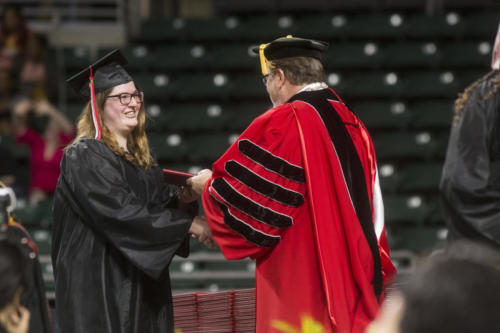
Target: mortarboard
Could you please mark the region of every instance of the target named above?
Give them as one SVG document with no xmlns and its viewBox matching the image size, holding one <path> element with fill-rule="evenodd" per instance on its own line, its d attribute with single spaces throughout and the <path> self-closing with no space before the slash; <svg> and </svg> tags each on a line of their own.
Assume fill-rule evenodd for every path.
<svg viewBox="0 0 500 333">
<path fill-rule="evenodd" d="M 67 80 L 68 84 L 80 95 L 86 99 L 90 98 L 90 102 L 92 110 L 92 115 L 96 132 L 96 139 L 100 140 L 101 134 L 100 124 L 98 123 L 97 108 L 95 101 L 95 94 L 116 86 L 132 81 L 132 78 L 123 66 L 128 63 L 119 50 L 114 50 L 98 60 L 85 69 Z"/>
<path fill-rule="evenodd" d="M 262 74 L 265 75 L 269 74 L 269 68 L 274 68 L 271 62 L 273 60 L 292 57 L 311 57 L 321 61 L 321 53 L 327 49 L 329 44 L 325 42 L 314 40 L 299 38 L 288 35 L 289 36 L 279 38 L 269 43 L 260 45 L 252 50 L 260 55 Z"/>
</svg>

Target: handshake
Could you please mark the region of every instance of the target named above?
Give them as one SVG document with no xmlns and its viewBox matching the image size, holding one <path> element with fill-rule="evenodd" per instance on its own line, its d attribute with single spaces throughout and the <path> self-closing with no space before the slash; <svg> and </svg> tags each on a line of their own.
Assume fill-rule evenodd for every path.
<svg viewBox="0 0 500 333">
<path fill-rule="evenodd" d="M 179 186 L 179 199 L 181 203 L 186 204 L 190 203 L 198 199 L 202 193 L 206 183 L 211 177 L 212 173 L 210 170 L 204 169 L 195 176 L 190 178 L 186 182 L 187 186 Z M 195 216 L 190 227 L 189 232 L 193 238 L 199 238 L 197 239 L 209 248 L 216 248 L 217 246 L 212 236 L 206 220 L 204 216 Z"/>
</svg>

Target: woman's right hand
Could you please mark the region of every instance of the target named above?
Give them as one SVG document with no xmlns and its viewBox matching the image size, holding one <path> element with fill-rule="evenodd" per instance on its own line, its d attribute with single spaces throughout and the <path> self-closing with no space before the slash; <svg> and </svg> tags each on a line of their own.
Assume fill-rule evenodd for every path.
<svg viewBox="0 0 500 333">
<path fill-rule="evenodd" d="M 27 333 L 29 329 L 30 313 L 25 307 L 20 306 L 10 314 L 5 323 L 3 323 L 4 327 L 8 333 Z"/>
</svg>

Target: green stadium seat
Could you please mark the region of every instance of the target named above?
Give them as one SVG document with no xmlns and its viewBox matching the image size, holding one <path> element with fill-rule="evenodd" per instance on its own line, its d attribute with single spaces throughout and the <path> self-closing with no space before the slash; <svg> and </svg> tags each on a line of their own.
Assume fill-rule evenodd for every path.
<svg viewBox="0 0 500 333">
<path fill-rule="evenodd" d="M 350 19 L 347 26 L 348 32 L 347 31 L 348 37 L 355 38 L 372 38 L 383 39 L 387 38 L 392 39 L 402 37 L 405 30 L 406 22 L 403 15 L 396 13 L 388 14 L 384 13 L 382 14 L 363 14 L 357 15 Z"/>
<path fill-rule="evenodd" d="M 410 158 L 417 159 L 429 159 L 436 156 L 439 145 L 438 136 L 427 131 L 417 132 L 411 132 L 407 131 L 403 132 L 385 132 L 372 134 L 376 153 L 379 160 L 390 160 L 397 161 Z"/>
<path fill-rule="evenodd" d="M 444 38 L 458 38 L 463 35 L 464 31 L 466 30 L 464 20 L 460 14 L 453 12 L 448 12 L 450 13 L 433 15 L 421 14 L 416 14 L 409 18 L 405 31 L 408 36 L 414 38 L 423 38 L 427 39 Z"/>
<path fill-rule="evenodd" d="M 241 30 L 243 31 L 242 36 L 249 41 L 257 43 L 267 43 L 279 37 L 283 37 L 287 35 L 295 35 L 296 28 L 294 19 L 290 16 L 285 15 L 283 16 L 253 16 L 242 22 Z"/>
<path fill-rule="evenodd" d="M 238 137 L 230 134 L 213 134 L 211 135 L 195 135 L 191 136 L 187 141 L 187 147 L 189 155 L 189 160 L 193 162 L 207 162 L 212 163 L 216 161 L 227 149 L 234 141 Z"/>
<path fill-rule="evenodd" d="M 163 100 L 167 99 L 176 92 L 176 82 L 170 77 L 172 76 L 162 73 L 143 73 L 134 75 L 134 81 L 139 89 L 144 92 L 146 106 L 151 99 L 156 100 Z"/>
<path fill-rule="evenodd" d="M 233 86 L 231 93 L 231 97 L 235 98 L 239 98 L 256 99 L 263 100 L 268 99 L 265 86 L 263 84 L 261 79 L 260 72 L 248 74 L 240 74 L 234 77 Z"/>
<path fill-rule="evenodd" d="M 498 5 L 497 10 L 483 11 L 469 11 L 464 17 L 466 28 L 464 33 L 466 37 L 480 37 L 490 41 L 494 41 L 495 33 L 498 28 L 499 22 Z"/>
<path fill-rule="evenodd" d="M 442 56 L 438 45 L 432 42 L 397 42 L 395 43 L 390 43 L 383 48 L 384 59 L 383 60 L 384 66 L 391 68 L 425 67 L 436 67 Z"/>
<path fill-rule="evenodd" d="M 199 104 L 188 103 L 182 104 L 172 104 L 168 106 L 169 120 L 165 127 L 169 131 L 175 132 L 186 131 L 217 131 L 223 129 L 230 119 L 230 113 L 218 104 L 199 103 Z"/>
<path fill-rule="evenodd" d="M 47 229 L 40 228 L 27 226 L 27 229 L 31 237 L 38 247 L 40 255 L 44 254 L 46 255 L 50 255 L 51 251 L 52 242 L 51 231 Z"/>
<path fill-rule="evenodd" d="M 193 99 L 225 99 L 230 93 L 232 85 L 231 79 L 227 74 L 221 73 L 201 73 L 199 74 L 188 74 L 180 76 L 176 82 L 177 88 L 175 97 L 182 100 Z"/>
<path fill-rule="evenodd" d="M 447 234 L 447 228 L 440 226 L 398 226 L 397 228 L 391 227 L 390 234 L 391 232 L 392 238 L 389 244 L 392 249 L 406 249 L 418 254 L 426 254 L 438 249 L 442 248 L 445 246 Z"/>
<path fill-rule="evenodd" d="M 410 107 L 411 119 L 411 126 L 415 128 L 427 129 L 432 128 L 450 128 L 454 112 L 454 106 L 453 101 L 447 100 L 425 100 L 413 103 Z"/>
<path fill-rule="evenodd" d="M 401 173 L 401 168 L 395 163 L 388 162 L 386 163 L 382 163 L 378 165 L 378 172 L 381 189 L 383 194 L 394 193 L 398 191 L 401 180 L 403 176 Z"/>
<path fill-rule="evenodd" d="M 175 41 L 180 41 L 185 39 L 187 34 L 186 23 L 185 19 L 179 18 L 170 20 L 160 19 L 141 20 L 141 22 L 139 35 L 137 36 L 137 40 L 143 42 L 150 42 Z"/>
<path fill-rule="evenodd" d="M 144 44 L 130 44 L 120 48 L 120 50 L 128 61 L 128 63 L 126 66 L 128 71 L 130 71 L 132 75 L 138 72 L 142 71 L 146 71 L 152 66 L 154 61 L 150 47 Z M 98 51 L 98 59 L 104 56 L 116 48 L 100 48 Z"/>
<path fill-rule="evenodd" d="M 164 70 L 177 71 L 181 69 L 199 69 L 204 68 L 210 64 L 210 60 L 205 46 L 201 44 L 171 44 L 173 45 L 162 46 L 158 47 L 152 51 L 151 58 L 151 65 L 153 69 L 164 71 Z"/>
<path fill-rule="evenodd" d="M 323 57 L 326 68 L 336 70 L 350 68 L 355 68 L 378 67 L 383 61 L 383 57 L 380 46 L 375 42 L 345 42 L 332 45 L 325 53 Z"/>
<path fill-rule="evenodd" d="M 401 94 L 403 89 L 400 78 L 398 73 L 392 72 L 368 72 L 364 73 L 348 75 L 344 78 L 340 77 L 340 84 L 342 88 L 337 90 L 348 99 L 362 98 L 366 99 L 371 98 L 394 98 Z M 330 83 L 330 77 L 328 74 L 328 82 Z"/>
<path fill-rule="evenodd" d="M 235 40 L 240 39 L 243 33 L 241 21 L 238 17 L 233 16 L 225 17 L 216 16 L 210 19 L 191 19 L 186 21 L 187 32 L 189 40 L 196 40 L 213 42 L 219 40 Z"/>
<path fill-rule="evenodd" d="M 13 137 L 9 135 L 0 135 L 0 145 L 1 145 L 10 151 L 16 159 L 28 159 L 30 155 L 30 150 L 28 145 L 24 144 L 22 144 L 18 145 Z"/>
<path fill-rule="evenodd" d="M 402 224 L 420 224 L 424 222 L 429 213 L 429 209 L 425 199 L 422 195 L 416 194 L 410 194 L 394 193 L 396 194 L 384 195 L 383 199 L 386 224 L 390 226 Z"/>
<path fill-rule="evenodd" d="M 316 14 L 305 14 L 298 17 L 296 21 L 296 28 L 300 33 L 300 37 L 318 39 L 327 41 L 333 39 L 340 39 L 346 36 L 348 30 L 348 26 L 350 22 L 350 17 L 342 14 L 327 14 L 320 13 Z M 336 48 L 335 44 L 331 44 L 330 48 Z"/>
<path fill-rule="evenodd" d="M 64 61 L 64 66 L 67 72 L 73 74 L 73 70 L 74 71 L 82 70 L 88 66 L 92 60 L 90 56 L 90 48 L 83 46 L 78 46 L 74 47 L 66 47 L 62 48 L 63 57 Z"/>
<path fill-rule="evenodd" d="M 153 155 L 155 155 L 158 160 L 163 161 L 183 161 L 185 157 L 187 152 L 186 143 L 184 139 L 180 134 L 174 133 L 169 134 L 165 134 L 149 133 L 148 138 L 149 142 Z"/>
<path fill-rule="evenodd" d="M 473 66 L 482 68 L 486 68 L 489 66 L 491 58 L 491 51 L 492 45 L 487 42 L 473 42 L 461 41 L 459 42 L 451 43 L 443 45 L 443 65 L 450 67 L 462 67 Z"/>
<path fill-rule="evenodd" d="M 214 45 L 210 50 L 211 67 L 218 70 L 248 70 L 257 74 L 260 73 L 260 61 L 258 55 L 251 50 L 255 45 L 249 44 L 236 44 L 232 43 L 223 45 L 222 44 Z"/>
<path fill-rule="evenodd" d="M 146 111 L 146 128 L 147 132 L 161 132 L 167 127 L 169 122 L 172 115 L 168 110 L 163 104 L 153 103 L 145 103 Z"/>
<path fill-rule="evenodd" d="M 270 101 L 268 104 L 262 103 L 257 103 L 253 102 L 251 103 L 231 104 L 224 107 L 230 114 L 230 118 L 228 124 L 227 124 L 229 129 L 235 132 L 241 132 L 248 127 L 253 120 L 257 117 L 261 115 L 272 107 Z"/>
<path fill-rule="evenodd" d="M 442 163 L 418 163 L 416 164 L 410 164 L 404 167 L 402 171 L 403 176 L 400 183 L 399 190 L 405 192 L 437 192 L 442 170 Z"/>
<path fill-rule="evenodd" d="M 418 72 L 412 72 L 404 74 L 404 88 L 403 93 L 405 97 L 412 98 L 454 98 L 459 90 L 460 83 L 456 73 L 449 71 L 422 71 Z"/>
<path fill-rule="evenodd" d="M 79 103 L 71 103 L 67 104 L 65 108 L 63 109 L 65 114 L 69 119 L 69 120 L 75 124 L 77 123 L 79 117 L 83 111 L 86 105 L 86 104 L 83 100 Z"/>
<path fill-rule="evenodd" d="M 394 102 L 368 101 L 366 102 L 359 102 L 354 104 L 352 108 L 353 112 L 357 115 L 368 129 L 402 129 L 407 127 L 410 119 L 410 113 L 406 104 L 406 103 L 398 101 Z"/>
</svg>

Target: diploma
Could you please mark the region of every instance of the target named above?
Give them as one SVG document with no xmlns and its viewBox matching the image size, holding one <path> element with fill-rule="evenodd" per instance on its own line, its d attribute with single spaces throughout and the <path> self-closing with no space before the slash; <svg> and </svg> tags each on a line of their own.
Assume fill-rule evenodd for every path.
<svg viewBox="0 0 500 333">
<path fill-rule="evenodd" d="M 165 182 L 171 184 L 181 186 L 185 186 L 186 184 L 186 180 L 196 175 L 193 174 L 169 169 L 163 169 L 163 174 Z"/>
</svg>

